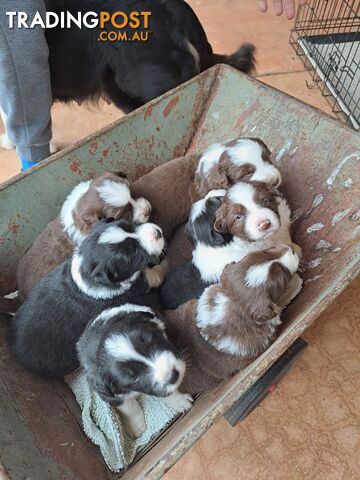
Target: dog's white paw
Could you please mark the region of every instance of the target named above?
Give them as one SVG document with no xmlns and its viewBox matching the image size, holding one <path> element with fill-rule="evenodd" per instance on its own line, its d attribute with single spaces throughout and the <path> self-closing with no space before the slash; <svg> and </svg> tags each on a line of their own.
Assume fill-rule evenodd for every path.
<svg viewBox="0 0 360 480">
<path fill-rule="evenodd" d="M 142 411 L 141 410 L 141 415 L 140 412 L 132 418 L 130 419 L 126 419 L 124 423 L 126 431 L 132 439 L 136 439 L 138 438 L 145 432 L 146 428 L 146 424 L 144 415 Z"/>
<path fill-rule="evenodd" d="M 15 148 L 15 146 L 10 140 L 7 134 L 8 133 L 5 133 L 0 135 L 0 148 L 2 148 L 6 150 L 11 150 Z"/>
<path fill-rule="evenodd" d="M 165 398 L 165 401 L 167 405 L 178 413 L 183 413 L 187 411 L 192 407 L 193 403 L 193 397 L 189 394 L 184 394 L 177 392 L 176 392 L 171 395 L 170 396 Z"/>
<path fill-rule="evenodd" d="M 124 425 L 126 431 L 131 438 L 135 439 L 139 437 L 143 434 L 146 429 L 146 424 L 144 415 L 143 411 L 137 402 L 136 398 L 130 398 L 122 404 L 116 407 L 120 414 L 122 418 Z"/>
<path fill-rule="evenodd" d="M 59 151 L 59 148 L 54 141 L 51 140 L 49 146 L 50 150 L 50 154 L 53 154 Z"/>
</svg>

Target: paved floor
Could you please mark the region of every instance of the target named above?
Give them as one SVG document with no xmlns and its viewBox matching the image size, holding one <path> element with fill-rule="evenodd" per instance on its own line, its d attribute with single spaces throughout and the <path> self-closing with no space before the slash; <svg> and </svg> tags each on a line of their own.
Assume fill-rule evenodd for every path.
<svg viewBox="0 0 360 480">
<path fill-rule="evenodd" d="M 351 480 L 360 479 L 360 301 L 359 297 L 360 279 L 357 279 L 305 334 L 309 346 L 303 357 L 278 387 L 251 416 L 235 428 L 231 428 L 221 419 L 166 476 L 166 480 L 301 479 Z M 310 79 L 288 43 L 290 23 L 269 13 L 264 15 L 259 12 L 255 0 L 189 0 L 201 20 L 215 51 L 219 53 L 231 53 L 244 41 L 252 41 L 257 47 L 257 75 L 259 79 L 324 111 L 331 113 L 327 103 L 316 89 L 307 89 L 305 81 Z M 100 110 L 90 107 L 55 105 L 53 109 L 54 138 L 61 147 L 72 143 L 120 117 L 121 113 L 111 106 L 104 104 Z M 0 151 L 0 181 L 17 173 L 19 168 L 15 153 Z"/>
</svg>

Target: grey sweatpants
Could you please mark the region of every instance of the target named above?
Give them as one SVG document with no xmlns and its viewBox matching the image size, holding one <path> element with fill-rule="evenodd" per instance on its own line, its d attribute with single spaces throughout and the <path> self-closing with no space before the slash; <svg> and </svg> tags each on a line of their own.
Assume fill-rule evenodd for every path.
<svg viewBox="0 0 360 480">
<path fill-rule="evenodd" d="M 51 109 L 52 101 L 49 66 L 48 61 L 48 48 L 43 30 L 39 25 L 33 29 L 17 28 L 16 23 L 14 28 L 10 30 L 6 11 L 26 11 L 31 19 L 37 11 L 45 12 L 44 0 L 0 0 L 0 109 L 5 120 L 5 126 L 9 139 L 16 145 L 18 157 L 29 162 L 37 162 L 49 156 L 49 144 L 51 137 Z"/>
</svg>

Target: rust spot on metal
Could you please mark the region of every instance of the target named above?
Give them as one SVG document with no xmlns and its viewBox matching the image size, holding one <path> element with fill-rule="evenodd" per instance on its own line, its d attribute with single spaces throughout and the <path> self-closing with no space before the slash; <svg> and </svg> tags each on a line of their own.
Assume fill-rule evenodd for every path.
<svg viewBox="0 0 360 480">
<path fill-rule="evenodd" d="M 81 166 L 80 162 L 76 161 L 73 161 L 70 165 L 70 170 L 74 173 L 76 173 L 80 175 L 82 174 Z"/>
<path fill-rule="evenodd" d="M 174 108 L 175 108 L 179 101 L 179 96 L 175 96 L 167 105 L 164 109 L 163 111 L 163 115 L 166 119 L 168 116 Z"/>
<path fill-rule="evenodd" d="M 15 223 L 10 220 L 8 224 L 8 228 L 10 232 L 14 234 L 18 233 L 19 225 Z"/>
<path fill-rule="evenodd" d="M 160 132 L 159 131 L 161 130 L 159 126 L 157 126 L 156 129 L 156 131 Z"/>
<path fill-rule="evenodd" d="M 151 117 L 153 110 L 153 106 L 150 105 L 148 108 L 147 107 L 144 113 L 144 120 L 146 120 L 150 117 Z"/>
<path fill-rule="evenodd" d="M 98 142 L 96 141 L 94 141 L 90 143 L 89 152 L 92 155 L 94 155 L 96 152 L 98 148 Z"/>
</svg>

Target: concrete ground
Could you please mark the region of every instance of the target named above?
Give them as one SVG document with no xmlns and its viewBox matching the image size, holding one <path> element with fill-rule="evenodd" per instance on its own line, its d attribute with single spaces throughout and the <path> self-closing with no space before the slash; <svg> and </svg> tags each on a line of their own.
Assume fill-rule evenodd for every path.
<svg viewBox="0 0 360 480">
<path fill-rule="evenodd" d="M 360 478 L 360 300 L 358 295 L 360 282 L 358 278 L 303 336 L 310 343 L 305 354 L 273 393 L 243 422 L 233 429 L 222 419 L 200 440 L 166 476 L 166 480 L 196 480 L 299 479 L 354 480 Z M 244 41 L 253 42 L 257 48 L 257 78 L 330 114 L 330 108 L 317 89 L 308 89 L 305 82 L 311 79 L 288 43 L 291 22 L 268 13 L 264 15 L 260 13 L 255 0 L 187 0 L 198 14 L 216 53 L 231 53 Z M 68 145 L 119 118 L 122 112 L 105 104 L 98 110 L 92 107 L 54 105 L 53 110 L 54 138 L 60 147 Z M 19 163 L 14 152 L 0 151 L 0 182 L 19 172 Z"/>
</svg>

